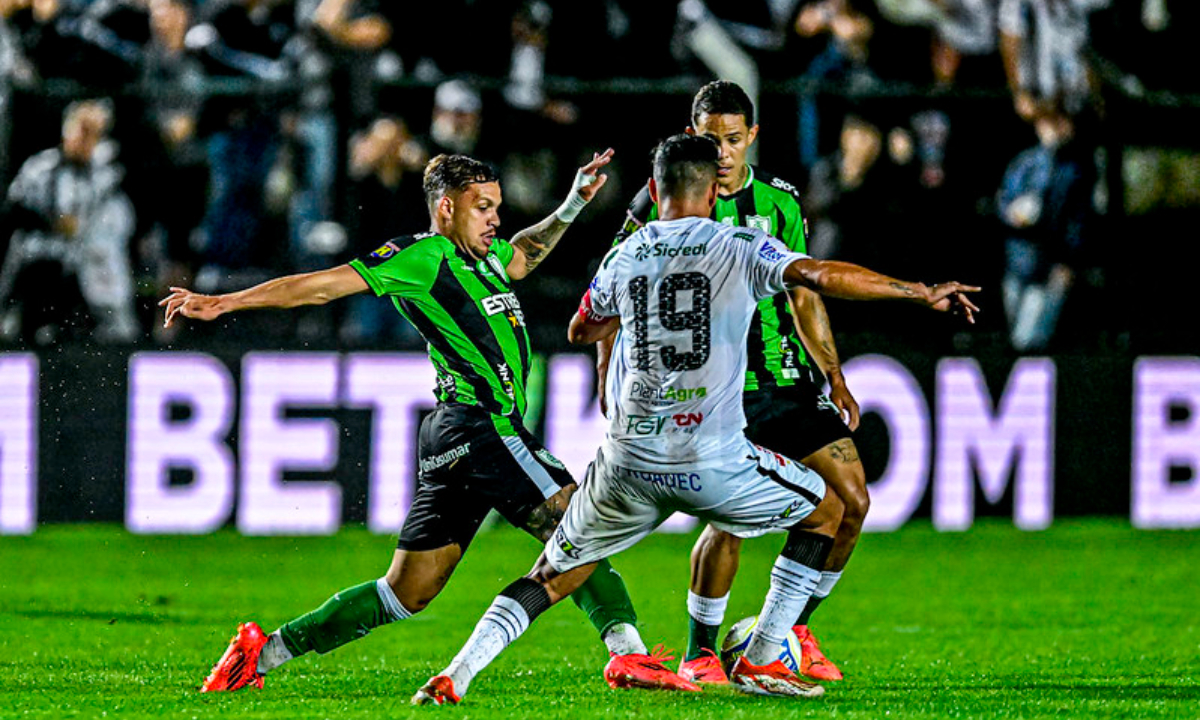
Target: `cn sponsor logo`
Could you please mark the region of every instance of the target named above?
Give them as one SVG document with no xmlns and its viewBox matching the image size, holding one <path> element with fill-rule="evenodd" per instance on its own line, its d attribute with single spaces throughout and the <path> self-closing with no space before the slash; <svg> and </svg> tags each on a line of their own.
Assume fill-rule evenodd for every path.
<svg viewBox="0 0 1200 720">
<path fill-rule="evenodd" d="M 450 464 L 470 453 L 470 443 L 468 442 L 450 449 L 443 453 L 420 460 L 420 472 L 427 473 Z"/>
<path fill-rule="evenodd" d="M 624 473 L 633 478 L 651 484 L 671 489 L 686 491 L 700 492 L 704 488 L 700 482 L 700 476 L 696 473 L 659 473 L 626 469 Z"/>
<path fill-rule="evenodd" d="M 663 243 L 659 242 L 652 245 L 640 245 L 635 249 L 635 258 L 640 261 L 652 257 L 662 257 L 673 258 L 679 256 L 704 256 L 707 252 L 707 244 L 691 246 L 673 247 Z"/>
<path fill-rule="evenodd" d="M 630 399 L 666 404 L 707 397 L 707 387 L 690 388 L 662 387 L 655 387 L 636 381 L 632 385 L 630 393 Z"/>
<path fill-rule="evenodd" d="M 703 421 L 703 413 L 680 413 L 672 416 L 672 419 L 677 427 L 692 427 L 700 425 Z"/>
<path fill-rule="evenodd" d="M 775 247 L 773 242 L 769 240 L 763 243 L 759 248 L 758 255 L 764 260 L 768 262 L 777 262 L 787 257 Z"/>
</svg>

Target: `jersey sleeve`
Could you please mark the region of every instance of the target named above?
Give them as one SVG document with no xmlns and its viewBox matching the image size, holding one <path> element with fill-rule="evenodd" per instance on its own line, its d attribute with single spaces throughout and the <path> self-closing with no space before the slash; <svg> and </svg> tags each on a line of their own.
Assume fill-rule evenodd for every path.
<svg viewBox="0 0 1200 720">
<path fill-rule="evenodd" d="M 374 251 L 349 263 L 365 280 L 376 296 L 392 295 L 406 296 L 425 291 L 431 287 L 439 263 L 427 246 L 418 243 L 402 249 L 392 240 Z"/>
<path fill-rule="evenodd" d="M 748 258 L 749 289 L 756 301 L 778 294 L 786 289 L 783 277 L 787 266 L 796 260 L 808 258 L 805 254 L 793 252 L 778 240 L 760 231 L 754 231 L 754 239 L 743 246 Z"/>
<path fill-rule="evenodd" d="M 625 222 L 614 238 L 613 245 L 618 245 L 647 223 L 657 218 L 657 207 L 651 198 L 648 185 L 642 188 L 631 202 L 627 210 Z"/>
<path fill-rule="evenodd" d="M 620 248 L 614 247 L 606 255 L 589 286 L 590 310 L 596 315 L 602 317 L 613 317 L 619 315 L 616 289 L 617 285 L 617 264 L 616 259 Z"/>
</svg>

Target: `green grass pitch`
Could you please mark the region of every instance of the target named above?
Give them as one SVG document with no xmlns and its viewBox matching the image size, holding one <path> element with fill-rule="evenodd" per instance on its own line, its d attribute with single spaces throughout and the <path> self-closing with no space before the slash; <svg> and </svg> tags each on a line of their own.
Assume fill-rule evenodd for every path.
<svg viewBox="0 0 1200 720">
<path fill-rule="evenodd" d="M 319 604 L 334 591 L 383 573 L 395 540 L 353 528 L 330 538 L 242 538 L 229 531 L 207 537 L 136 537 L 110 526 L 49 526 L 28 537 L 0 538 L 0 717 L 473 718 L 745 718 L 782 717 L 881 718 L 1200 717 L 1200 533 L 1136 531 L 1120 520 L 1061 521 L 1047 532 L 1023 533 L 1000 521 L 983 522 L 965 534 L 941 534 L 918 522 L 897 533 L 865 536 L 840 586 L 814 618 L 813 628 L 848 677 L 815 702 L 749 697 L 729 691 L 677 694 L 609 690 L 599 675 L 606 656 L 591 627 L 569 602 L 553 609 L 474 683 L 464 705 L 452 708 L 412 708 L 407 701 L 424 680 L 452 657 L 496 592 L 529 568 L 539 548 L 531 539 L 507 528 L 481 534 L 443 595 L 425 613 L 328 654 L 298 659 L 268 678 L 266 690 L 207 696 L 194 692 L 239 620 L 257 619 L 267 630 Z M 655 536 L 614 560 L 634 596 L 646 641 L 685 647 L 688 552 L 694 536 Z M 758 610 L 781 536 L 748 542 L 725 626 Z"/>
</svg>

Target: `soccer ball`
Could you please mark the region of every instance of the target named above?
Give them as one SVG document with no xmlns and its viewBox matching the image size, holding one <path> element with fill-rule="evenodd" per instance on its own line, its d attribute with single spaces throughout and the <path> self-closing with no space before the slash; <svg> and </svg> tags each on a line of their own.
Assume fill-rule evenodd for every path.
<svg viewBox="0 0 1200 720">
<path fill-rule="evenodd" d="M 720 660 L 726 672 L 730 672 L 738 658 L 742 656 L 749 645 L 753 631 L 757 624 L 757 616 L 751 616 L 742 619 L 733 625 L 725 636 L 721 645 Z M 779 660 L 794 673 L 799 674 L 802 650 L 800 641 L 790 628 L 780 648 Z"/>
</svg>

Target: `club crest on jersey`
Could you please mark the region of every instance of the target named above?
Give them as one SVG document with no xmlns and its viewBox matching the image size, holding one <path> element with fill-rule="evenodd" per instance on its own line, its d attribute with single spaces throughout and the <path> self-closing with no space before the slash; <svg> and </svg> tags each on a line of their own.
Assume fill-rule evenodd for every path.
<svg viewBox="0 0 1200 720">
<path fill-rule="evenodd" d="M 754 229 L 770 234 L 771 228 L 770 218 L 765 216 L 755 215 L 745 217 L 745 226 Z"/>
<path fill-rule="evenodd" d="M 490 266 L 493 273 L 500 277 L 507 277 L 505 269 L 498 258 L 493 254 L 488 254 L 485 259 L 487 264 Z"/>
</svg>

